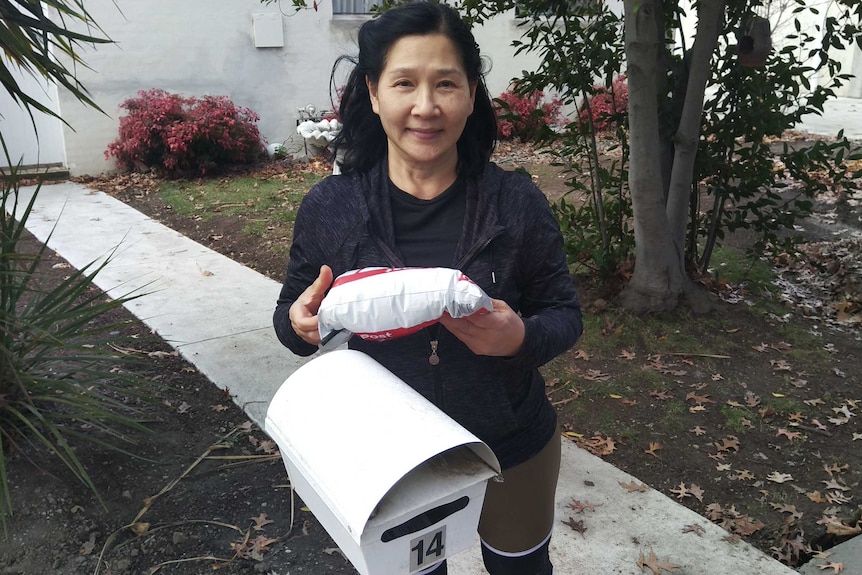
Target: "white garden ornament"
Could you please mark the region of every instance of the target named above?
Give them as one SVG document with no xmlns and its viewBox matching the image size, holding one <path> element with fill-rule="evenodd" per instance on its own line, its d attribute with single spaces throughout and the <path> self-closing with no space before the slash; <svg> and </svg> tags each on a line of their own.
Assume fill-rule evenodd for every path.
<svg viewBox="0 0 862 575">
<path fill-rule="evenodd" d="M 335 119 L 323 119 L 318 121 L 312 120 L 306 120 L 299 123 L 297 127 L 297 132 L 305 139 L 308 144 L 321 148 L 325 148 L 334 140 L 341 128 L 341 124 Z"/>
</svg>

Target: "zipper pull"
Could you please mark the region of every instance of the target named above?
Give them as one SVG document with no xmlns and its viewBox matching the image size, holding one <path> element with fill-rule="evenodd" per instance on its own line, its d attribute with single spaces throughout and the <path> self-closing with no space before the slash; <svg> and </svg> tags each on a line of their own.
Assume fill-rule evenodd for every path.
<svg viewBox="0 0 862 575">
<path fill-rule="evenodd" d="M 428 358 L 428 362 L 433 366 L 439 365 L 440 360 L 437 354 L 438 342 L 436 339 L 430 341 L 431 349 L 431 354 Z"/>
</svg>

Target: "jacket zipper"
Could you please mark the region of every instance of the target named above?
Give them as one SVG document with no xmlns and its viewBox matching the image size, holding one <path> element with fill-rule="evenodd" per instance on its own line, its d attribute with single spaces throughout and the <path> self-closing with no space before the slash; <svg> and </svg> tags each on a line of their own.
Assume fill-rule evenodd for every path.
<svg viewBox="0 0 862 575">
<path fill-rule="evenodd" d="M 425 331 L 429 341 L 430 353 L 428 360 L 432 370 L 435 396 L 435 403 L 440 409 L 445 409 L 445 392 L 440 375 L 439 367 L 440 359 L 438 355 L 439 343 L 439 327 L 437 337 L 432 339 L 430 328 L 426 328 Z M 483 241 L 475 244 L 467 254 L 460 260 L 456 266 L 457 269 L 462 269 L 484 249 L 497 237 L 502 234 L 504 230 L 502 228 L 497 230 Z M 496 283 L 494 270 L 492 268 L 491 272 L 492 278 L 492 282 Z"/>
<path fill-rule="evenodd" d="M 478 242 L 456 263 L 456 268 L 461 270 L 475 258 L 478 254 L 480 252 L 490 245 L 492 241 L 504 233 L 504 228 L 498 228 L 482 242 Z M 494 270 L 491 270 L 492 278 L 492 282 L 496 284 L 496 280 Z"/>
</svg>

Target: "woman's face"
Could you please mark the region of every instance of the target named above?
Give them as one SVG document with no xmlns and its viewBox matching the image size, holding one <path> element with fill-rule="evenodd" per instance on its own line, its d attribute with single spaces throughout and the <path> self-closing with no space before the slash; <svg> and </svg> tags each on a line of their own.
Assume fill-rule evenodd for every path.
<svg viewBox="0 0 862 575">
<path fill-rule="evenodd" d="M 439 34 L 405 36 L 394 43 L 387 54 L 385 66 L 377 83 L 368 82 L 373 111 L 378 114 L 387 137 L 390 167 L 396 161 L 406 168 L 450 170 L 454 173 L 457 163 L 457 142 L 473 109 L 476 84 L 469 81 L 456 48 L 446 36 Z"/>
</svg>

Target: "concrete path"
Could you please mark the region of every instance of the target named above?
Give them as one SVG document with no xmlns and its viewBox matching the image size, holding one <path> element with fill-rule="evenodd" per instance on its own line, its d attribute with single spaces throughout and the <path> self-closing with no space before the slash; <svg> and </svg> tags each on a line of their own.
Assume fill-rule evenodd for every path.
<svg viewBox="0 0 862 575">
<path fill-rule="evenodd" d="M 827 101 L 824 105 L 824 113 L 820 115 L 812 114 L 804 116 L 802 122 L 794 129 L 815 134 L 827 136 L 836 136 L 839 131 L 843 129 L 846 137 L 852 140 L 862 140 L 862 98 L 837 98 Z"/>
<path fill-rule="evenodd" d="M 260 274 L 194 242 L 111 197 L 72 183 L 43 186 L 26 227 L 77 268 L 107 257 L 111 261 L 97 277 L 97 285 L 115 297 L 139 289 L 150 293 L 129 303 L 128 308 L 221 388 L 229 388 L 237 403 L 262 428 L 267 406 L 277 387 L 305 360 L 295 357 L 278 342 L 271 327 L 271 315 L 280 285 Z M 653 552 L 659 559 L 679 566 L 670 573 L 678 575 L 788 575 L 795 572 L 743 542 L 730 543 L 724 530 L 655 490 L 627 492 L 620 484 L 638 480 L 565 441 L 557 507 L 559 522 L 551 545 L 557 575 L 594 573 L 636 575 L 645 572 L 636 564 L 641 553 L 646 560 Z M 484 574 L 477 548 L 452 558 L 452 575 Z M 586 528 L 582 535 L 561 522 L 574 515 L 568 507 L 573 498 L 596 507 L 576 517 Z M 21 190 L 21 199 L 25 201 L 33 194 L 33 187 Z M 695 524 L 704 531 L 699 535 L 684 530 Z"/>
</svg>

